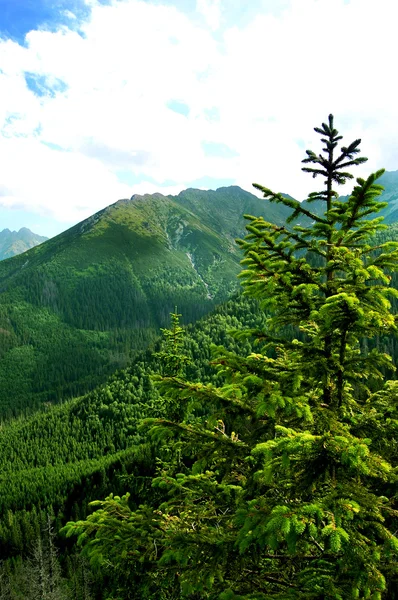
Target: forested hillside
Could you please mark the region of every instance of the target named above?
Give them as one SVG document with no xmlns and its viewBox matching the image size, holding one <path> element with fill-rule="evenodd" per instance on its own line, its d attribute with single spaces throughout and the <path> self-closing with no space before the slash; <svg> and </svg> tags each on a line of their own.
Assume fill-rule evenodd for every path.
<svg viewBox="0 0 398 600">
<path fill-rule="evenodd" d="M 71 518 L 85 518 L 89 501 L 112 492 L 121 493 L 128 488 L 144 498 L 148 492 L 147 479 L 154 471 L 156 463 L 153 448 L 145 443 L 145 437 L 138 430 L 138 423 L 145 417 L 163 416 L 166 408 L 150 376 L 162 371 L 161 362 L 156 354 L 160 347 L 158 341 L 152 348 L 140 354 L 129 368 L 115 373 L 107 383 L 86 395 L 57 406 L 49 406 L 28 418 L 20 417 L 2 425 L 0 432 L 0 560 L 15 557 L 28 558 L 36 543 L 38 531 L 44 528 L 48 514 L 53 515 L 58 529 Z M 217 383 L 221 381 L 215 369 L 210 366 L 212 344 L 222 344 L 231 351 L 251 352 L 252 347 L 249 341 L 240 341 L 227 334 L 229 330 L 241 329 L 245 324 L 257 329 L 263 326 L 264 319 L 256 301 L 237 296 L 194 325 L 188 327 L 183 349 L 190 361 L 186 371 L 192 379 Z M 71 551 L 66 549 L 62 538 L 56 537 L 55 542 L 65 552 L 61 562 L 64 567 Z M 139 475 L 139 479 L 129 477 L 134 473 Z"/>
<path fill-rule="evenodd" d="M 386 223 L 390 224 L 398 221 L 398 171 L 394 171 L 392 172 L 385 172 L 380 179 L 380 183 L 384 189 L 381 200 L 388 203 L 384 210 L 382 210 L 380 214 L 384 217 Z"/>
<path fill-rule="evenodd" d="M 0 264 L 0 415 L 7 416 L 36 408 L 43 402 L 54 402 L 86 392 L 118 368 L 125 366 L 137 352 L 144 348 L 158 336 L 159 328 L 168 322 L 169 314 L 177 305 L 186 323 L 195 321 L 230 296 L 237 287 L 240 254 L 233 240 L 244 232 L 244 213 L 266 214 L 265 205 L 260 199 L 236 187 L 230 187 L 211 192 L 188 190 L 173 198 L 156 194 L 120 201 L 40 246 Z M 270 216 L 280 224 L 284 221 L 286 209 L 270 210 Z"/>
</svg>

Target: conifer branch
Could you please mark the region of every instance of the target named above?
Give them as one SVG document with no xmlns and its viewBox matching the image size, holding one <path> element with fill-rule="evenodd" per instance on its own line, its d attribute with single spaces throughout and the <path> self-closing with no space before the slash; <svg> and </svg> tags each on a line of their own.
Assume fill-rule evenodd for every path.
<svg viewBox="0 0 398 600">
<path fill-rule="evenodd" d="M 299 202 L 293 199 L 285 198 L 282 194 L 273 192 L 269 189 L 259 184 L 254 183 L 253 186 L 264 194 L 264 198 L 279 203 L 283 204 L 306 216 L 312 220 L 322 223 L 327 223 L 327 220 L 320 217 L 303 208 Z"/>
</svg>

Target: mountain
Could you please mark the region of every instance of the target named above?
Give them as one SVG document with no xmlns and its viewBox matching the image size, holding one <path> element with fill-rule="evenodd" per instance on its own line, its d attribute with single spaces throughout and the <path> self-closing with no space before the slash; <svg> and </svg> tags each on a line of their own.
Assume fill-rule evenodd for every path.
<svg viewBox="0 0 398 600">
<path fill-rule="evenodd" d="M 385 172 L 378 182 L 384 187 L 384 191 L 381 197 L 381 201 L 388 202 L 388 206 L 379 213 L 385 218 L 385 224 L 391 224 L 398 221 L 398 171 L 394 171 L 392 172 Z"/>
<path fill-rule="evenodd" d="M 0 415 L 10 415 L 38 407 L 42 402 L 55 401 L 86 392 L 116 369 L 125 366 L 136 352 L 144 348 L 158 336 L 159 328 L 167 324 L 170 312 L 177 306 L 187 323 L 194 321 L 210 311 L 215 305 L 227 299 L 236 288 L 241 255 L 233 240 L 244 235 L 244 213 L 261 215 L 282 225 L 289 211 L 280 205 L 270 206 L 255 196 L 237 187 L 226 187 L 216 191 L 186 190 L 177 196 L 145 195 L 119 201 L 56 237 L 25 253 L 0 263 Z"/>
<path fill-rule="evenodd" d="M 46 241 L 48 238 L 34 233 L 23 226 L 18 232 L 7 229 L 0 231 L 0 260 L 2 260 L 22 253 Z"/>
<path fill-rule="evenodd" d="M 270 204 L 236 186 L 210 191 L 187 189 L 176 196 L 146 195 L 120 200 L 63 233 L 20 255 L 0 262 L 0 416 L 10 416 L 35 409 L 45 402 L 55 402 L 85 393 L 103 381 L 112 372 L 127 365 L 135 355 L 157 338 L 159 329 L 167 324 L 169 314 L 177 306 L 185 323 L 194 322 L 236 291 L 241 255 L 234 240 L 245 235 L 244 214 L 262 215 L 267 220 L 283 225 L 290 211 L 280 204 Z M 398 172 L 384 174 L 381 182 L 387 187 L 382 199 L 389 200 L 389 207 L 383 211 L 389 224 L 398 220 Z M 310 209 L 317 210 L 316 203 Z"/>
</svg>

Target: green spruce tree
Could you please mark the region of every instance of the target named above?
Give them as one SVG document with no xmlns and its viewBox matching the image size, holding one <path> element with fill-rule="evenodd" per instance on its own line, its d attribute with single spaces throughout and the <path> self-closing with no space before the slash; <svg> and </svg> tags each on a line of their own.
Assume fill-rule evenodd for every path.
<svg viewBox="0 0 398 600">
<path fill-rule="evenodd" d="M 161 328 L 162 336 L 162 341 L 161 350 L 153 355 L 161 360 L 162 375 L 167 376 L 179 376 L 184 373 L 186 365 L 189 364 L 189 358 L 184 354 L 183 349 L 185 337 L 185 332 L 180 323 L 180 319 L 182 315 L 177 312 L 177 307 L 175 307 L 175 311 L 170 313 L 171 323 L 171 328 Z"/>
<path fill-rule="evenodd" d="M 389 297 L 398 293 L 390 287 L 390 273 L 397 269 L 397 243 L 374 243 L 374 236 L 383 226 L 380 218 L 370 218 L 385 205 L 378 200 L 383 188 L 376 183 L 383 170 L 358 181 L 347 201 L 341 200 L 333 187 L 353 178 L 348 169 L 367 160 L 358 156 L 360 140 L 339 148 L 340 137 L 331 117 L 317 130 L 325 147 L 319 155 L 308 150 L 304 170 L 324 180 L 325 188 L 300 203 L 256 184 L 268 202 L 281 202 L 293 210 L 288 224 L 281 228 L 254 216 L 248 216 L 248 236 L 239 242 L 245 254 L 241 279 L 245 294 L 259 299 L 267 317 L 264 329 L 235 332 L 236 336 L 252 338 L 259 350 L 244 357 L 216 348 L 213 363 L 225 380 L 222 386 L 186 382 L 177 372 L 165 373 L 157 382 L 165 397 L 183 408 L 180 419 L 158 419 L 145 423 L 153 439 L 178 450 L 179 459 L 163 463 L 153 483 L 154 500 L 134 510 L 127 498 L 108 498 L 88 520 L 67 525 L 68 535 L 78 534 L 87 554 L 96 560 L 135 575 L 146 561 L 154 585 L 162 580 L 162 597 L 174 598 L 186 597 L 228 600 L 330 600 L 395 598 L 397 583 L 398 526 L 396 499 L 397 446 L 387 437 L 397 432 L 397 382 L 384 382 L 384 372 L 392 367 L 390 357 L 379 351 L 367 352 L 361 340 L 396 333 Z M 130 596 L 126 586 L 123 597 L 144 597 L 137 590 Z"/>
</svg>

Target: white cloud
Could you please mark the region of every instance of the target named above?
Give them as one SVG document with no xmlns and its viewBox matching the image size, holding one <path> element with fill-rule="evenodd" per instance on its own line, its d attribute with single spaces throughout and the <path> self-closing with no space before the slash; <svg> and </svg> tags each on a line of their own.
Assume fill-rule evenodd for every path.
<svg viewBox="0 0 398 600">
<path fill-rule="evenodd" d="M 362 172 L 384 166 L 391 170 L 398 169 L 398 111 L 395 76 L 395 26 L 398 16 L 398 4 L 393 0 L 379 0 L 377 10 L 369 0 L 294 0 L 278 16 L 266 11 L 261 1 L 258 14 L 245 24 L 221 29 L 221 15 L 228 12 L 228 1 L 197 0 L 197 9 L 206 19 L 198 22 L 196 14 L 184 13 L 170 3 L 161 5 L 137 0 L 119 0 L 106 7 L 93 0 L 90 19 L 80 25 L 82 36 L 62 25 L 57 32 L 30 31 L 24 47 L 11 40 L 0 40 L 0 158 L 2 166 L 0 183 L 10 194 L 0 197 L 0 205 L 22 207 L 66 221 L 78 220 L 124 196 L 157 190 L 176 192 L 204 176 L 232 180 L 250 190 L 252 180 L 302 198 L 314 185 L 300 170 L 305 147 L 318 148 L 317 136 L 312 131 L 332 110 L 346 141 L 362 136 L 364 152 L 372 159 Z M 57 91 L 38 97 L 26 85 L 24 72 L 34 74 L 49 87 L 57 82 Z M 205 156 L 202 141 L 226 145 L 240 155 L 232 158 Z M 189 106 L 189 115 L 183 116 L 166 107 L 174 99 Z M 119 170 L 128 171 L 140 182 L 132 187 L 118 181 Z"/>
<path fill-rule="evenodd" d="M 76 15 L 71 11 L 67 9 L 63 11 L 64 16 L 70 19 L 75 20 L 77 19 Z"/>
<path fill-rule="evenodd" d="M 215 31 L 220 27 L 221 17 L 221 0 L 197 0 L 196 5 L 196 10 L 204 17 L 206 22 L 210 28 Z"/>
<path fill-rule="evenodd" d="M 127 186 L 119 183 L 115 175 L 103 168 L 99 162 L 78 155 L 78 153 L 54 151 L 32 139 L 14 137 L 5 145 L 0 145 L 0 157 L 5 185 L 9 192 L 1 198 L 1 203 L 5 206 L 20 208 L 34 207 L 41 215 L 54 215 L 61 221 L 79 220 L 89 216 L 101 207 L 105 206 L 119 198 L 128 197 L 130 190 Z"/>
</svg>

